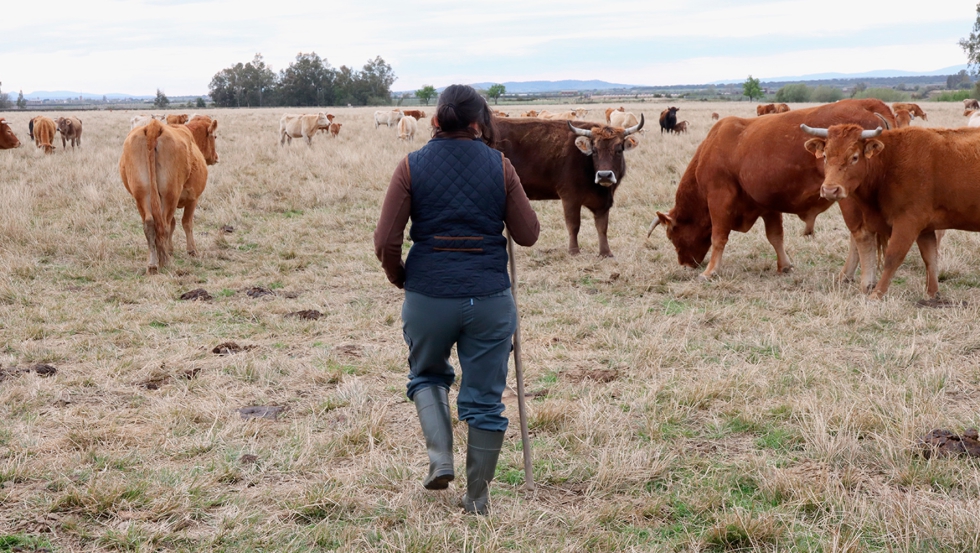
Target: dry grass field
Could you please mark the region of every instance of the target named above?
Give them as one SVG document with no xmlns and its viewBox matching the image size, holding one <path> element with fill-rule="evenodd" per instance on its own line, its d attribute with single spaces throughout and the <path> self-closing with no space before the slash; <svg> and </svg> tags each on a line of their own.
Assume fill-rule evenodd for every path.
<svg viewBox="0 0 980 553">
<path fill-rule="evenodd" d="M 760 222 L 749 234 L 732 234 L 719 278 L 702 283 L 694 270 L 681 268 L 661 228 L 645 239 L 654 211 L 670 209 L 678 179 L 711 125 L 710 114 L 754 116 L 755 103 L 680 103 L 679 119 L 690 121 L 692 131 L 682 136 L 661 135 L 655 119 L 666 104 L 633 104 L 648 120 L 611 214 L 610 243 L 616 258 L 599 260 L 591 213 L 584 213 L 580 256 L 569 257 L 559 202 L 534 202 L 543 226 L 538 244 L 518 251 L 519 291 L 536 490 L 525 490 L 515 397 L 506 398 L 512 423 L 491 492 L 493 514 L 467 517 L 456 505 L 463 483 L 465 424 L 455 423 L 458 481 L 446 492 L 428 492 L 420 485 L 428 465 L 413 405 L 404 398 L 407 364 L 400 326 L 401 292 L 388 284 L 373 253 L 372 234 L 389 177 L 400 158 L 425 143 L 427 124 L 414 144 L 396 141 L 394 129 L 373 129 L 372 108 L 330 109 L 344 125 L 338 139 L 319 134 L 312 145 L 278 146 L 278 110 L 217 111 L 219 164 L 213 167 L 195 219 L 199 257 L 188 258 L 178 224 L 173 264 L 154 277 L 145 275 L 146 246 L 135 205 L 121 184 L 117 164 L 131 113 L 84 113 L 83 147 L 46 156 L 31 145 L 0 153 L 0 551 L 312 551 L 980 551 L 980 462 L 963 458 L 927 460 L 916 454 L 915 439 L 936 427 L 959 432 L 980 425 L 980 235 L 951 231 L 943 242 L 940 293 L 967 306 L 923 310 L 924 268 L 914 247 L 884 301 L 868 302 L 855 287 L 834 282 L 849 241 L 837 206 L 818 218 L 816 238 L 804 239 L 800 220 L 785 218 L 795 272 L 781 276 Z M 929 125 L 961 126 L 961 105 L 928 103 Z M 281 406 L 277 419 L 242 418 L 239 408 Z M 24 143 L 29 113 L 5 114 Z M 180 301 L 180 295 L 201 287 L 214 296 L 211 301 Z M 239 353 L 220 355 L 211 351 L 226 341 L 243 346 Z M 318 321 L 285 316 L 300 310 L 319 310 Z M 38 364 L 54 366 L 56 374 L 22 370 Z"/>
</svg>

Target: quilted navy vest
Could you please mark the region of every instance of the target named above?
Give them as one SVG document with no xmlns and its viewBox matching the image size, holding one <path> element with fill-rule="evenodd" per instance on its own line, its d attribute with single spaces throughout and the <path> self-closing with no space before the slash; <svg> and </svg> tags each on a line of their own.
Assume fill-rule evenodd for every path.
<svg viewBox="0 0 980 553">
<path fill-rule="evenodd" d="M 411 183 L 411 236 L 413 243 L 405 263 L 406 276 L 405 289 L 433 297 L 453 298 L 486 296 L 510 288 L 507 265 L 506 239 L 503 235 L 506 195 L 501 153 L 488 147 L 480 140 L 433 139 L 419 150 L 408 155 Z"/>
</svg>

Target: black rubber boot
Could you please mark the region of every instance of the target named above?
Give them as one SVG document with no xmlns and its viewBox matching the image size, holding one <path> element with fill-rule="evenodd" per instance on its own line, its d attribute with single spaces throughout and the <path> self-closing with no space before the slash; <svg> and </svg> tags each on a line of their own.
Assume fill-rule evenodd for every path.
<svg viewBox="0 0 980 553">
<path fill-rule="evenodd" d="M 463 508 L 468 512 L 483 515 L 489 513 L 489 491 L 488 484 L 493 479 L 505 432 L 495 432 L 482 430 L 469 426 L 466 463 L 467 490 L 461 501 Z"/>
<path fill-rule="evenodd" d="M 454 479 L 454 470 L 452 444 L 453 439 L 447 390 L 439 386 L 430 386 L 416 392 L 413 398 L 426 442 L 427 450 L 430 462 L 428 475 L 423 482 L 425 488 L 431 490 L 442 490 L 447 488 L 449 483 Z"/>
</svg>

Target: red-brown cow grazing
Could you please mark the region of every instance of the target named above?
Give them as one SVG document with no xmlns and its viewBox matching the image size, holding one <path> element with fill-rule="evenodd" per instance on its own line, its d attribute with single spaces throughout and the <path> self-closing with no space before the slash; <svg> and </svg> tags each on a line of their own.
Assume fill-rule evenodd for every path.
<svg viewBox="0 0 980 553">
<path fill-rule="evenodd" d="M 593 212 L 598 235 L 599 256 L 612 257 L 607 238 L 609 211 L 613 204 L 613 195 L 627 173 L 624 152 L 632 149 L 639 144 L 631 135 L 642 128 L 644 121 L 642 115 L 638 125 L 624 129 L 611 127 L 591 122 L 553 121 L 534 119 L 495 119 L 497 130 L 495 148 L 501 151 L 512 163 L 520 178 L 528 198 L 532 200 L 561 200 L 569 239 L 569 254 L 579 254 L 578 235 L 581 222 L 581 210 L 584 205 Z"/>
<path fill-rule="evenodd" d="M 768 104 L 764 105 L 757 105 L 757 116 L 760 116 L 768 114 L 772 114 L 776 113 L 776 108 L 775 104 Z"/>
<path fill-rule="evenodd" d="M 124 185 L 136 201 L 143 222 L 144 232 L 148 245 L 148 274 L 154 274 L 161 267 L 166 265 L 171 254 L 176 209 L 183 208 L 182 225 L 185 232 L 188 255 L 197 255 L 193 234 L 193 216 L 197 202 L 205 187 L 208 173 L 207 166 L 217 162 L 214 133 L 218 123 L 200 115 L 184 125 L 166 126 L 155 120 L 130 132 L 125 141 L 119 165 L 120 175 Z"/>
<path fill-rule="evenodd" d="M 828 128 L 803 129 L 818 137 L 805 142 L 806 149 L 825 163 L 825 175 L 820 194 L 830 200 L 851 199 L 874 231 L 889 237 L 880 280 L 871 292 L 870 297 L 877 300 L 886 294 L 893 276 L 905 258 L 913 242 L 917 243 L 926 268 L 926 294 L 931 300 L 938 295 L 937 255 L 937 232 L 947 228 L 980 232 L 980 158 L 977 153 L 980 142 L 980 129 L 945 129 L 912 127 L 885 132 L 865 130 L 855 125 L 835 125 Z"/>
<path fill-rule="evenodd" d="M 55 122 L 49 118 L 44 116 L 37 116 L 31 120 L 33 134 L 36 146 L 43 149 L 45 154 L 53 153 L 55 148 L 53 142 L 56 130 Z"/>
<path fill-rule="evenodd" d="M 421 110 L 415 109 L 407 109 L 402 111 L 405 116 L 411 116 L 418 120 L 420 120 L 425 117 L 425 112 Z"/>
<path fill-rule="evenodd" d="M 894 109 L 896 124 L 896 128 L 904 128 L 910 126 L 911 122 L 914 118 L 914 114 L 910 113 L 910 111 L 903 109 Z"/>
<path fill-rule="evenodd" d="M 928 120 L 927 119 L 926 113 L 922 110 L 918 104 L 912 103 L 893 103 L 892 106 L 893 111 L 906 110 L 910 112 L 911 114 L 924 120 Z"/>
<path fill-rule="evenodd" d="M 805 234 L 812 234 L 815 217 L 830 207 L 833 202 L 820 197 L 820 186 L 823 181 L 822 164 L 818 163 L 802 148 L 808 137 L 798 126 L 802 123 L 823 127 L 842 122 L 853 122 L 872 128 L 882 125 L 881 116 L 893 127 L 894 119 L 889 108 L 878 99 L 849 100 L 753 119 L 726 117 L 714 125 L 698 148 L 683 175 L 677 189 L 675 204 L 668 214 L 658 212 L 649 232 L 662 223 L 675 248 L 681 265 L 696 267 L 702 263 L 708 251 L 712 250 L 710 261 L 701 276 L 708 279 L 718 271 L 730 231 L 747 232 L 760 217 L 765 221 L 766 236 L 777 253 L 777 270 L 784 273 L 792 269 L 792 262 L 783 247 L 782 213 L 796 214 L 806 222 Z M 857 233 L 864 228 L 856 207 L 845 201 L 841 206 L 848 227 Z M 853 242 L 841 278 L 852 279 L 859 259 Z M 874 268 L 866 265 L 874 259 L 861 257 L 863 284 L 874 278 Z"/>
<path fill-rule="evenodd" d="M 775 104 L 775 113 L 784 113 L 790 111 L 790 107 L 785 103 L 778 103 L 780 104 Z"/>
<path fill-rule="evenodd" d="M 22 146 L 19 140 L 15 135 L 5 119 L 0 118 L 0 150 L 16 148 Z"/>
<path fill-rule="evenodd" d="M 56 121 L 57 130 L 61 135 L 63 144 L 63 148 L 66 148 L 69 141 L 74 149 L 77 146 L 81 147 L 82 123 L 80 119 L 72 116 L 73 117 L 59 117 Z"/>
</svg>

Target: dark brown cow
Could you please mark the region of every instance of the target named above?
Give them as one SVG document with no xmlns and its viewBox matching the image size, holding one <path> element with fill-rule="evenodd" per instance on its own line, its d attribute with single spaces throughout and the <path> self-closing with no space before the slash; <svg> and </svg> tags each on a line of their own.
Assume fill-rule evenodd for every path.
<svg viewBox="0 0 980 553">
<path fill-rule="evenodd" d="M 793 266 L 783 247 L 782 213 L 796 214 L 806 222 L 805 234 L 812 234 L 815 217 L 830 207 L 833 202 L 820 197 L 820 186 L 823 181 L 822 167 L 802 148 L 808 137 L 798 126 L 803 123 L 824 127 L 841 122 L 853 122 L 872 128 L 882 125 L 881 117 L 894 127 L 894 116 L 885 104 L 875 99 L 849 100 L 753 119 L 726 117 L 714 125 L 697 149 L 678 186 L 675 204 L 668 214 L 658 212 L 649 232 L 662 223 L 676 250 L 680 265 L 697 267 L 711 248 L 711 258 L 701 277 L 710 278 L 719 268 L 730 231 L 747 232 L 760 217 L 764 220 L 767 238 L 777 253 L 777 271 L 788 272 Z M 848 227 L 856 232 L 864 229 L 857 207 L 845 202 L 840 205 Z M 858 259 L 854 243 L 840 277 L 853 278 Z M 869 258 L 861 257 L 863 282 L 866 287 L 874 276 L 874 268 L 867 265 Z"/>
<path fill-rule="evenodd" d="M 581 222 L 581 210 L 583 205 L 593 212 L 598 236 L 599 256 L 612 257 L 607 238 L 609 211 L 613 204 L 614 193 L 627 173 L 624 152 L 632 149 L 639 143 L 630 135 L 643 128 L 643 115 L 636 126 L 623 129 L 606 126 L 601 123 L 541 120 L 537 119 L 495 119 L 497 134 L 494 147 L 504 153 L 516 169 L 528 198 L 532 200 L 561 200 L 569 239 L 569 254 L 579 254 L 578 235 Z"/>
<path fill-rule="evenodd" d="M 892 106 L 893 111 L 897 112 L 899 110 L 905 110 L 909 112 L 916 117 L 918 117 L 924 120 L 927 120 L 927 116 L 925 112 L 921 109 L 919 105 L 914 103 L 893 103 Z"/>
<path fill-rule="evenodd" d="M 665 131 L 669 132 L 673 131 L 674 127 L 677 124 L 676 113 L 680 109 L 676 107 L 669 107 L 661 112 L 659 120 L 662 134 Z"/>
<path fill-rule="evenodd" d="M 976 154 L 980 138 L 980 130 L 973 128 L 947 129 L 912 127 L 884 132 L 880 129 L 869 131 L 855 125 L 833 125 L 826 129 L 803 129 L 817 137 L 806 142 L 805 148 L 826 164 L 825 174 L 820 194 L 831 201 L 850 200 L 856 205 L 867 223 L 874 231 L 889 236 L 881 276 L 870 297 L 877 300 L 886 294 L 892 278 L 906 256 L 913 242 L 917 243 L 926 268 L 926 294 L 932 300 L 938 293 L 937 259 L 938 255 L 937 234 L 944 229 L 980 231 L 980 159 Z"/>
<path fill-rule="evenodd" d="M 970 110 L 968 109 L 980 110 L 980 101 L 971 98 L 969 99 L 964 99 L 963 101 L 965 109 Z"/>
<path fill-rule="evenodd" d="M 16 148 L 21 146 L 20 140 L 16 137 L 6 120 L 0 117 L 0 149 L 9 149 Z"/>
<path fill-rule="evenodd" d="M 70 116 L 72 117 L 59 117 L 56 121 L 57 130 L 61 135 L 63 144 L 63 148 L 66 148 L 69 141 L 74 149 L 77 146 L 81 147 L 82 123 L 78 117 Z"/>
<path fill-rule="evenodd" d="M 55 147 L 53 144 L 56 128 L 55 122 L 51 119 L 45 116 L 37 116 L 31 120 L 30 127 L 36 146 L 43 149 L 45 154 L 53 153 Z"/>
<path fill-rule="evenodd" d="M 775 104 L 768 104 L 764 105 L 757 105 L 757 116 L 760 116 L 768 114 L 772 114 L 776 113 L 776 108 Z"/>
</svg>

